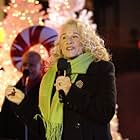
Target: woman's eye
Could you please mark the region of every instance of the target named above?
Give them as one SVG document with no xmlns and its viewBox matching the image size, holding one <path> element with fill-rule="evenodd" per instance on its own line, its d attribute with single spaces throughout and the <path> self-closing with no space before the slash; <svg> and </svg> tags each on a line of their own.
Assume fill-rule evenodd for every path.
<svg viewBox="0 0 140 140">
<path fill-rule="evenodd" d="M 64 40 L 66 39 L 66 36 L 64 36 L 60 37 Z"/>
<path fill-rule="evenodd" d="M 74 34 L 73 38 L 79 38 L 79 36 L 75 35 Z"/>
<path fill-rule="evenodd" d="M 79 36 L 73 36 L 73 38 L 77 38 Z"/>
</svg>

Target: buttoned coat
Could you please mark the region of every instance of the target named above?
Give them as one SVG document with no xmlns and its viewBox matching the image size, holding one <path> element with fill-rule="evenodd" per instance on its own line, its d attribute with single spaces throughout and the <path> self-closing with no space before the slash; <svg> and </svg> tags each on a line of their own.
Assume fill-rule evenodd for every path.
<svg viewBox="0 0 140 140">
<path fill-rule="evenodd" d="M 22 102 L 19 106 L 14 103 L 11 102 L 6 99 L 3 106 L 2 111 L 1 113 L 0 111 L 0 139 L 4 139 L 19 140 L 25 140 L 25 124 L 27 123 L 30 124 L 26 127 L 28 127 L 28 140 L 42 140 L 42 134 L 43 128 L 42 130 L 39 126 L 39 120 L 33 123 L 31 123 L 33 115 L 34 114 L 35 114 L 39 111 L 38 108 L 38 102 L 39 88 L 41 79 L 39 76 L 30 87 L 30 88 L 28 91 L 26 96 Z M 22 84 L 22 77 L 15 86 L 17 88 L 23 91 L 24 93 L 24 87 Z M 36 129 L 38 130 L 33 130 Z M 35 128 L 34 126 L 35 124 Z M 41 132 L 41 136 L 40 134 Z"/>
<path fill-rule="evenodd" d="M 115 78 L 115 70 L 114 66 L 112 62 L 100 61 L 99 62 L 95 62 L 91 63 L 88 69 L 86 74 L 79 74 L 76 80 L 72 86 L 68 94 L 65 98 L 64 109 L 64 113 L 63 136 L 62 140 L 112 140 L 110 133 L 110 121 L 112 118 L 115 112 L 116 93 Z"/>
<path fill-rule="evenodd" d="M 64 97 L 63 120 L 63 125 L 62 140 L 112 140 L 112 138 L 110 132 L 110 121 L 115 113 L 116 97 L 115 73 L 115 69 L 113 63 L 109 61 L 101 61 L 97 62 L 92 62 L 89 67 L 86 73 L 87 74 L 79 74 L 77 78 L 73 84 L 72 85 L 67 96 Z M 18 108 L 19 115 L 27 122 L 30 123 L 33 132 L 37 131 L 38 124 L 35 124 L 36 120 L 31 121 L 31 115 L 32 115 L 32 119 L 33 118 L 35 114 L 32 114 L 33 110 L 28 112 L 28 115 L 24 114 L 25 110 L 24 104 L 21 104 Z M 41 134 L 40 132 L 40 140 L 45 140 L 45 135 L 43 130 Z M 38 125 L 43 128 L 43 122 Z M 30 108 L 27 109 L 30 110 Z M 42 126 L 39 125 L 42 124 Z"/>
</svg>

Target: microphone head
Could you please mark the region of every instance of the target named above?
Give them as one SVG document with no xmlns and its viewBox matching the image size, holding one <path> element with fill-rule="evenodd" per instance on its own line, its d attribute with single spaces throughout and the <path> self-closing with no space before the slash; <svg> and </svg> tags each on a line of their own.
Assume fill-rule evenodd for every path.
<svg viewBox="0 0 140 140">
<path fill-rule="evenodd" d="M 30 73 L 28 69 L 24 69 L 23 74 L 24 77 L 28 77 Z"/>
<path fill-rule="evenodd" d="M 63 71 L 67 69 L 67 59 L 62 58 L 61 57 L 58 61 L 57 65 L 58 71 Z"/>
<path fill-rule="evenodd" d="M 67 75 L 70 74 L 71 68 L 70 63 L 67 62 L 67 59 L 61 58 L 58 60 L 57 66 L 59 74 L 60 75 L 64 75 L 64 70 L 66 70 L 66 73 Z"/>
</svg>

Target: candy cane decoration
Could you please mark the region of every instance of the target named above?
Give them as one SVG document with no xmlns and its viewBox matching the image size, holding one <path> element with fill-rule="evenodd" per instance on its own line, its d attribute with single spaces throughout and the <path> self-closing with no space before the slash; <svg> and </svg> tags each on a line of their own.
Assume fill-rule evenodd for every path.
<svg viewBox="0 0 140 140">
<path fill-rule="evenodd" d="M 50 50 L 53 46 L 55 39 L 56 41 L 57 36 L 57 32 L 53 29 L 49 27 L 45 26 L 32 26 L 30 27 L 25 29 L 20 33 L 17 36 L 13 42 L 11 48 L 11 57 L 13 65 L 19 70 L 20 70 L 22 64 L 21 63 L 22 58 L 23 54 L 27 51 L 32 47 L 35 45 L 40 44 L 44 46 L 48 52 L 48 54 Z"/>
</svg>

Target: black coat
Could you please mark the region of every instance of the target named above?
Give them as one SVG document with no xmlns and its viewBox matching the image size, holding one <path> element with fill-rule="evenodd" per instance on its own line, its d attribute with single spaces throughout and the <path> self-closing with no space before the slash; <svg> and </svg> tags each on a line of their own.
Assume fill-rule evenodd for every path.
<svg viewBox="0 0 140 140">
<path fill-rule="evenodd" d="M 68 94 L 65 98 L 64 111 L 64 115 L 63 136 L 62 140 L 111 140 L 110 129 L 109 123 L 113 116 L 115 112 L 116 93 L 115 78 L 115 74 L 114 65 L 110 62 L 101 61 L 99 62 L 94 62 L 90 65 L 88 69 L 87 74 L 79 74 L 75 82 L 72 86 Z M 78 84 L 79 82 L 80 84 L 82 80 L 82 85 Z"/>
<path fill-rule="evenodd" d="M 28 89 L 27 94 L 24 99 L 22 103 L 21 102 L 20 107 L 22 107 L 22 111 L 20 111 L 19 106 L 11 102 L 6 99 L 3 106 L 2 111 L 0 114 L 0 134 L 0 138 L 12 139 L 19 140 L 25 140 L 25 125 L 27 126 L 28 130 L 28 140 L 39 140 L 40 138 L 40 130 L 38 129 L 37 131 L 33 131 L 32 126 L 32 122 L 31 124 L 33 114 L 37 113 L 39 112 L 38 107 L 39 85 L 40 87 L 41 78 L 37 78 L 31 85 L 31 83 Z M 24 87 L 22 83 L 22 77 L 17 84 L 16 83 L 15 87 L 23 91 L 24 94 Z M 37 125 L 39 123 L 37 122 L 33 125 Z M 24 117 L 25 116 L 27 117 Z M 29 119 L 26 119 L 27 118 Z"/>
<path fill-rule="evenodd" d="M 68 94 L 64 99 L 64 114 L 63 127 L 62 140 L 112 140 L 112 138 L 110 132 L 110 121 L 112 118 L 115 112 L 116 96 L 115 73 L 115 69 L 113 63 L 109 62 L 101 61 L 97 62 L 95 62 L 91 63 L 88 69 L 86 74 L 79 74 L 75 82 L 73 83 L 71 88 Z M 24 113 L 27 108 L 23 107 L 26 105 L 22 104 L 19 107 L 18 112 L 23 119 L 30 123 L 33 127 L 32 126 L 34 133 L 39 133 L 34 131 L 40 131 L 40 138 L 37 140 L 44 140 L 45 132 L 43 127 L 43 123 L 38 123 L 41 125 L 35 125 L 36 121 L 32 117 L 36 114 L 31 114 L 30 109 L 29 107 L 28 110 L 28 115 Z M 43 131 L 39 129 L 36 127 L 40 126 L 44 130 Z"/>
</svg>

